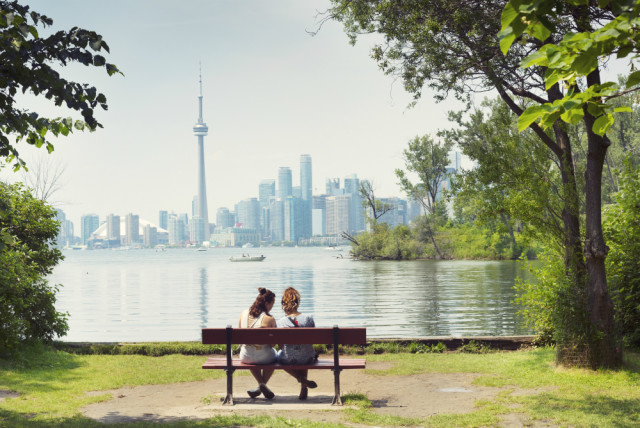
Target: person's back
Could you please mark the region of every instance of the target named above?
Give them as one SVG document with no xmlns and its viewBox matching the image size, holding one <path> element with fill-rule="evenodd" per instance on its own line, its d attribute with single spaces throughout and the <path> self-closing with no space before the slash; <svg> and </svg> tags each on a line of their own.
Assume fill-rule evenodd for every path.
<svg viewBox="0 0 640 428">
<path fill-rule="evenodd" d="M 312 344 L 283 344 L 280 352 L 278 355 L 278 362 L 285 364 L 291 364 L 295 365 L 300 364 L 307 364 L 313 361 L 315 356 L 315 352 Z M 283 317 L 277 321 L 277 328 L 283 328 L 310 327 L 316 327 L 312 315 L 300 314 L 296 316 L 290 316 L 290 315 Z"/>
<path fill-rule="evenodd" d="M 282 308 L 286 315 L 277 322 L 277 326 L 283 328 L 316 327 L 312 316 L 303 314 L 298 311 L 298 307 L 301 299 L 298 291 L 294 287 L 290 287 L 285 290 L 282 299 Z M 297 365 L 311 364 L 315 358 L 315 353 L 312 345 L 282 344 L 281 349 L 278 353 L 278 360 L 280 364 Z M 307 379 L 308 370 L 285 370 L 300 382 L 301 388 L 299 399 L 306 399 L 308 394 L 308 388 L 313 388 L 317 387 L 316 382 Z"/>
<path fill-rule="evenodd" d="M 264 288 L 259 288 L 259 294 L 250 309 L 243 311 L 239 319 L 239 328 L 263 328 L 276 327 L 275 319 L 268 313 L 272 308 L 275 301 L 275 294 Z M 276 353 L 271 344 L 254 345 L 252 344 L 242 344 L 240 351 L 240 360 L 245 363 L 250 364 L 269 364 L 274 362 L 277 357 Z M 265 385 L 268 381 L 273 373 L 273 369 L 260 369 L 256 368 L 250 370 L 252 374 L 258 383 L 258 388 L 246 391 L 251 398 L 255 398 L 261 394 L 271 400 L 274 396 L 273 392 Z"/>
</svg>

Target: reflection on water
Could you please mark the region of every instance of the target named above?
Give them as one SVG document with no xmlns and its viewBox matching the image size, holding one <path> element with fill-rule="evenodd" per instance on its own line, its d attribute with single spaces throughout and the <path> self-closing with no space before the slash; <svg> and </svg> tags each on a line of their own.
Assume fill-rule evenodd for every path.
<svg viewBox="0 0 640 428">
<path fill-rule="evenodd" d="M 276 304 L 271 312 L 276 319 L 284 315 L 279 305 L 283 290 L 290 286 L 297 288 L 302 294 L 301 312 L 313 314 L 318 326 L 367 326 L 369 337 L 401 337 L 527 334 L 512 302 L 514 278 L 523 273 L 515 262 L 458 261 L 362 262 L 334 258 L 335 253 L 313 248 L 260 248 L 267 260 L 256 263 L 229 263 L 228 258 L 238 252 L 230 249 L 211 249 L 206 252 L 185 249 L 162 252 L 143 250 L 119 251 L 78 251 L 65 253 L 66 259 L 55 270 L 52 281 L 64 285 L 59 294 L 57 309 L 70 312 L 70 331 L 65 340 L 82 341 L 200 340 L 200 328 L 236 325 L 240 312 L 252 303 L 260 286 L 276 292 Z"/>
</svg>

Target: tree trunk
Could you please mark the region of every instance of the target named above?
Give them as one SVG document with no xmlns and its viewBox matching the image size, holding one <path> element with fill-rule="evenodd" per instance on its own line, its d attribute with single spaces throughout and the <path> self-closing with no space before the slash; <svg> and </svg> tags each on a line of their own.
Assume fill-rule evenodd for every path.
<svg viewBox="0 0 640 428">
<path fill-rule="evenodd" d="M 564 201 L 562 212 L 562 216 L 564 232 L 564 247 L 565 253 L 564 257 L 565 271 L 568 276 L 578 284 L 583 284 L 586 276 L 586 270 L 584 262 L 584 255 L 581 240 L 579 210 L 579 199 L 574 166 L 572 156 L 572 149 L 569 136 L 565 129 L 563 124 L 556 123 L 553 128 L 557 143 L 562 151 L 558 157 L 561 166 L 560 170 L 563 188 L 562 194 Z"/>
<path fill-rule="evenodd" d="M 592 129 L 595 118 L 589 114 L 586 107 L 584 121 L 587 128 L 588 145 L 587 160 L 587 166 L 585 174 L 586 184 L 586 226 L 585 255 L 588 275 L 587 294 L 587 311 L 589 320 L 594 331 L 590 338 L 589 362 L 593 369 L 604 367 L 615 367 L 620 365 L 622 361 L 622 351 L 615 333 L 613 305 L 608 291 L 605 264 L 605 260 L 609 249 L 605 243 L 602 231 L 601 206 L 601 191 L 603 167 L 608 147 L 610 143 L 606 137 L 602 137 L 594 133 Z"/>
<path fill-rule="evenodd" d="M 428 215 L 425 215 L 425 224 L 427 228 L 427 232 L 429 235 L 435 250 L 437 254 L 439 259 L 443 259 L 443 257 L 436 243 L 433 231 L 431 227 L 429 222 Z"/>
<path fill-rule="evenodd" d="M 516 260 L 520 254 L 518 250 L 514 230 L 511 224 L 507 219 L 505 215 L 501 213 L 500 216 L 502 221 L 505 225 L 507 227 L 511 242 L 511 259 Z"/>
</svg>

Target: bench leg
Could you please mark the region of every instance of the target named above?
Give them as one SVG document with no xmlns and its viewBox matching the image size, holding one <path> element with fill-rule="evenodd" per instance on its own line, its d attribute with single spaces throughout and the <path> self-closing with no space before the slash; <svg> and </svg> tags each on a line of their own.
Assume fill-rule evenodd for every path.
<svg viewBox="0 0 640 428">
<path fill-rule="evenodd" d="M 333 368 L 332 370 L 334 373 L 334 378 L 335 394 L 332 403 L 332 405 L 338 406 L 342 406 L 343 404 L 341 400 L 340 393 L 340 373 L 342 369 L 338 368 Z"/>
<path fill-rule="evenodd" d="M 227 393 L 225 398 L 223 402 L 223 405 L 234 405 L 233 398 L 233 380 L 232 376 L 235 369 L 231 368 L 229 369 L 225 369 L 225 370 L 227 374 Z"/>
</svg>

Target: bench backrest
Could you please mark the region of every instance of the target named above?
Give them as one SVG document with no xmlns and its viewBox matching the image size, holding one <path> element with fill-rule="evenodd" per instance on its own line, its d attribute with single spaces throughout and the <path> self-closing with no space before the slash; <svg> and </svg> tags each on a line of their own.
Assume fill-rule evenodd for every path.
<svg viewBox="0 0 640 428">
<path fill-rule="evenodd" d="M 334 344 L 337 340 L 337 344 L 348 345 L 366 344 L 366 328 L 269 328 L 202 328 L 202 344 L 260 344 L 264 343 L 277 344 Z M 227 334 L 230 329 L 230 342 L 228 342 Z M 337 337 L 333 336 L 337 333 Z"/>
</svg>

